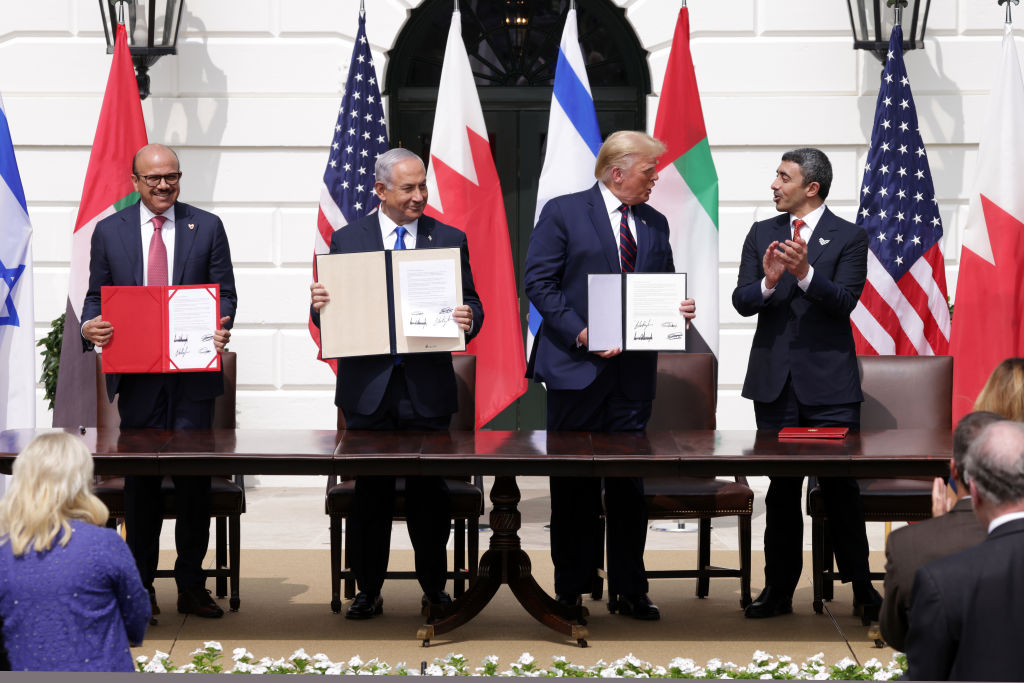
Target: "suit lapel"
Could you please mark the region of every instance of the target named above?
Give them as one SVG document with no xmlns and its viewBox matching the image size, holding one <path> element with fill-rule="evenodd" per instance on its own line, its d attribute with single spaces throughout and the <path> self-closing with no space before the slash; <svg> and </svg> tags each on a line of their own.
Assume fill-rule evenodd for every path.
<svg viewBox="0 0 1024 683">
<path fill-rule="evenodd" d="M 621 272 L 618 249 L 611 227 L 610 219 L 599 188 L 596 183 L 592 188 L 588 196 L 589 207 L 588 212 L 591 224 L 601 245 L 601 251 L 605 256 L 610 272 Z"/>
<path fill-rule="evenodd" d="M 417 229 L 416 245 L 415 248 L 428 248 L 432 246 L 433 236 L 434 220 L 426 215 L 422 215 L 418 220 Z"/>
<path fill-rule="evenodd" d="M 189 207 L 180 203 L 175 203 L 175 210 L 174 258 L 173 267 L 173 274 L 170 284 L 175 285 L 183 285 L 183 274 L 186 261 L 194 245 L 197 233 L 200 228 L 195 222 Z"/>
<path fill-rule="evenodd" d="M 143 247 L 141 233 L 141 229 L 139 203 L 135 203 L 129 210 L 122 214 L 122 223 L 119 229 L 120 233 L 119 240 L 124 249 L 127 262 L 131 265 L 131 270 L 133 274 L 136 286 L 144 284 L 142 251 Z"/>
<path fill-rule="evenodd" d="M 834 220 L 834 215 L 826 208 L 815 229 L 812 234 L 810 243 L 808 245 L 808 261 L 812 266 L 831 242 L 836 238 L 838 230 L 837 221 Z"/>
</svg>

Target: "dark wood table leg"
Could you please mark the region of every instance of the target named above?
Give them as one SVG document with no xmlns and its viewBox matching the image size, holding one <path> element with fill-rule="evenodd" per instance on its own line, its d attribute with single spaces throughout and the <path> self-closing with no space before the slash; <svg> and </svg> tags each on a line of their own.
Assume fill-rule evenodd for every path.
<svg viewBox="0 0 1024 683">
<path fill-rule="evenodd" d="M 566 609 L 542 590 L 532 576 L 532 567 L 529 557 L 522 549 L 518 531 L 521 525 L 521 516 L 518 507 L 520 493 L 514 476 L 496 476 L 490 495 L 493 506 L 490 516 L 491 536 L 488 550 L 480 560 L 478 574 L 466 592 L 445 608 L 433 608 L 429 615 L 431 620 L 417 631 L 417 637 L 426 647 L 434 636 L 449 632 L 469 621 L 479 613 L 495 594 L 502 584 L 507 584 L 526 611 L 543 624 L 576 640 L 581 647 L 587 647 L 588 630 L 579 623 L 586 614 L 584 608 Z"/>
</svg>

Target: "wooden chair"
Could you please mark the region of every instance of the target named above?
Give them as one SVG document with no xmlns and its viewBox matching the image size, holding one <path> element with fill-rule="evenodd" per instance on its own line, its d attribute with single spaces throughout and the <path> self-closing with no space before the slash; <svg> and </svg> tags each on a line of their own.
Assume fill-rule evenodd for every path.
<svg viewBox="0 0 1024 683">
<path fill-rule="evenodd" d="M 733 481 L 708 477 L 669 477 L 645 478 L 644 485 L 648 520 L 698 519 L 697 569 L 647 570 L 647 579 L 670 578 L 697 578 L 696 595 L 700 598 L 707 598 L 711 578 L 740 578 L 740 607 L 750 604 L 751 523 L 754 495 L 745 478 L 740 476 Z M 648 427 L 649 431 L 676 429 L 716 429 L 716 378 L 714 356 L 710 354 L 684 353 L 660 353 L 658 363 L 657 393 Z M 736 515 L 738 524 L 739 569 L 711 566 L 710 557 L 712 518 Z M 606 576 L 602 568 L 593 597 L 600 598 L 601 592 L 600 580 Z"/>
<path fill-rule="evenodd" d="M 446 482 L 450 493 L 454 533 L 454 553 L 453 566 L 445 578 L 453 580 L 454 593 L 457 598 L 465 591 L 466 585 L 477 575 L 479 558 L 479 519 L 483 512 L 483 488 L 482 477 L 447 478 Z M 328 480 L 324 511 L 330 516 L 331 587 L 332 591 L 331 610 L 336 613 L 340 612 L 342 599 L 341 586 L 343 581 L 345 600 L 355 597 L 355 578 L 348 561 L 351 554 L 347 529 L 342 520 L 348 517 L 354 495 L 354 480 L 331 476 Z M 452 354 L 453 364 L 456 375 L 459 410 L 453 415 L 450 430 L 474 430 L 475 424 L 476 356 L 469 354 Z M 400 476 L 396 481 L 394 520 L 404 520 L 406 516 L 405 505 L 405 478 Z M 416 579 L 415 571 L 388 570 L 384 579 Z M 344 415 L 338 409 L 338 430 L 345 429 Z M 344 558 L 342 553 L 344 535 Z"/>
<path fill-rule="evenodd" d="M 864 400 L 861 415 L 861 428 L 865 430 L 925 428 L 952 428 L 952 376 L 953 360 L 951 356 L 866 356 L 858 356 Z M 866 521 L 920 521 L 931 517 L 931 478 L 874 478 L 858 480 Z M 808 486 L 807 509 L 812 521 L 812 572 L 815 612 L 823 612 L 823 601 L 833 599 L 833 583 L 840 578 L 834 567 L 832 538 L 820 488 L 813 482 Z M 871 572 L 871 580 L 884 579 L 884 572 Z"/>
<path fill-rule="evenodd" d="M 213 476 L 211 480 L 211 517 L 215 519 L 215 568 L 203 570 L 206 577 L 215 579 L 215 593 L 220 599 L 227 596 L 230 581 L 230 609 L 236 612 L 239 606 L 240 515 L 245 512 L 244 479 L 239 475 L 233 478 Z M 215 400 L 213 428 L 235 429 L 235 419 L 237 368 L 236 352 L 223 352 L 222 357 L 225 391 Z M 108 526 L 115 527 L 118 519 L 124 520 L 124 477 L 97 477 L 94 492 L 107 506 L 110 512 Z M 96 355 L 97 403 L 97 426 L 117 428 L 120 422 L 117 406 L 118 396 L 113 403 L 108 401 L 101 363 L 101 356 Z M 175 515 L 173 500 L 174 486 L 172 477 L 164 477 L 161 487 L 165 519 L 173 519 Z M 154 575 L 158 578 L 174 578 L 173 569 L 158 569 Z"/>
</svg>

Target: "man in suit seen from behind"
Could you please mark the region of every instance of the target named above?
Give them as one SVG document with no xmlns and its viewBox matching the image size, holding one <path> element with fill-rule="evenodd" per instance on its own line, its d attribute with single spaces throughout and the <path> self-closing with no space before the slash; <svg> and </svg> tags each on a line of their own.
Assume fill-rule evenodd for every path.
<svg viewBox="0 0 1024 683">
<path fill-rule="evenodd" d="M 367 356 L 339 359 L 335 403 L 343 412 L 347 428 L 373 430 L 446 430 L 458 406 L 457 385 L 450 352 Z M 407 149 L 396 147 L 376 159 L 374 191 L 380 200 L 379 210 L 333 232 L 330 253 L 347 253 L 402 249 L 454 247 L 461 249 L 461 273 L 464 303 L 455 307 L 452 318 L 465 333 L 467 343 L 480 331 L 485 314 L 474 286 L 465 232 L 423 215 L 427 200 L 426 170 L 421 158 Z M 348 518 L 352 568 L 359 591 L 346 613 L 348 619 L 368 619 L 383 613 L 381 591 L 388 562 L 395 493 L 395 476 L 356 477 L 352 512 Z M 415 570 L 423 592 L 423 605 L 443 605 L 452 601 L 444 590 L 446 579 L 446 547 L 451 521 L 449 492 L 442 476 L 405 477 L 407 524 L 415 555 Z M 312 320 L 319 326 L 319 311 L 330 302 L 330 292 L 319 282 L 311 284 Z M 358 292 L 334 293 L 338 296 L 359 296 Z"/>
<path fill-rule="evenodd" d="M 1003 418 L 991 412 L 977 411 L 964 416 L 954 430 L 953 455 L 950 461 L 950 477 L 956 484 L 955 504 L 950 505 L 946 493 L 947 488 L 945 479 L 935 478 L 933 490 L 933 518 L 898 529 L 889 535 L 886 545 L 886 571 L 883 602 L 880 617 L 880 629 L 885 642 L 898 651 L 905 651 L 913 577 L 918 568 L 931 561 L 952 554 L 981 542 L 987 533 L 974 514 L 972 501 L 966 481 L 964 462 L 968 448 L 983 428 Z"/>
<path fill-rule="evenodd" d="M 911 600 L 910 624 L 907 638 L 908 680 L 1021 681 L 1021 650 L 1024 645 L 1024 477 L 1024 424 L 1003 420 L 989 424 L 969 447 L 965 464 L 975 514 L 987 531 L 986 539 L 974 546 L 924 565 L 915 575 Z"/>
</svg>

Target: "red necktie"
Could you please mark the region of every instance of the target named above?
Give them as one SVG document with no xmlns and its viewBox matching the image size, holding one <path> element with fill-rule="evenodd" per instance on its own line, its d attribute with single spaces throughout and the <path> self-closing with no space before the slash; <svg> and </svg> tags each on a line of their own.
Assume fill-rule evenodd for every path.
<svg viewBox="0 0 1024 683">
<path fill-rule="evenodd" d="M 628 205 L 622 204 L 619 208 L 621 215 L 619 231 L 619 240 L 620 264 L 622 272 L 630 273 L 634 271 L 637 251 L 637 246 L 629 227 L 628 221 L 629 209 Z"/>
<path fill-rule="evenodd" d="M 805 221 L 801 219 L 796 219 L 793 223 L 793 241 L 796 241 L 799 233 L 800 229 L 806 225 Z"/>
<path fill-rule="evenodd" d="M 148 251 L 148 262 L 146 284 L 150 286 L 166 286 L 168 282 L 167 251 L 162 238 L 162 226 L 167 219 L 163 216 L 152 217 L 153 231 Z"/>
</svg>

